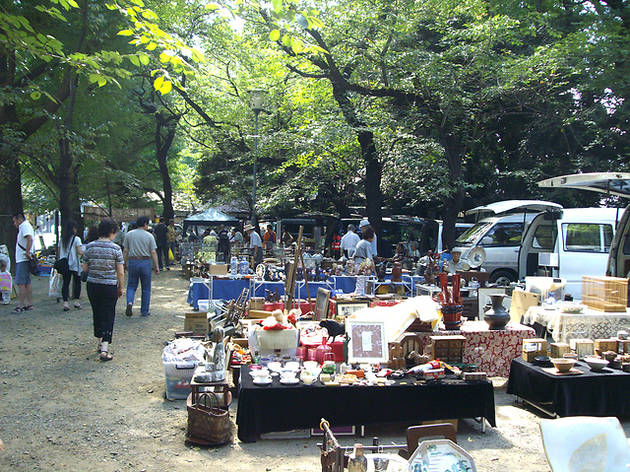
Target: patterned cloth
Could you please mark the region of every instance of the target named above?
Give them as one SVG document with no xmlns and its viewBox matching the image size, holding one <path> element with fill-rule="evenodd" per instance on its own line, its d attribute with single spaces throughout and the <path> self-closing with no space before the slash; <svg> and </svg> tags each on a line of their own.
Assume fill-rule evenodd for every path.
<svg viewBox="0 0 630 472">
<path fill-rule="evenodd" d="M 505 330 L 489 330 L 487 324 L 483 321 L 468 321 L 463 323 L 460 330 L 452 331 L 441 330 L 437 333 L 427 332 L 417 333 L 420 343 L 420 347 L 423 351 L 426 345 L 430 344 L 430 336 L 439 335 L 462 335 L 466 337 L 463 356 L 463 362 L 467 364 L 476 364 L 481 372 L 486 372 L 488 376 L 495 376 L 508 377 L 512 360 L 522 355 L 522 339 L 535 338 L 535 331 L 531 328 L 519 324 L 509 323 Z"/>
<path fill-rule="evenodd" d="M 630 330 L 630 308 L 624 313 L 604 312 L 585 307 L 582 313 L 563 313 L 559 309 L 549 310 L 539 306 L 529 308 L 523 317 L 523 322 L 530 326 L 537 323 L 545 327 L 555 341 L 567 343 L 572 339 L 586 338 L 591 339 L 599 339 L 615 337 L 620 330 Z"/>
</svg>

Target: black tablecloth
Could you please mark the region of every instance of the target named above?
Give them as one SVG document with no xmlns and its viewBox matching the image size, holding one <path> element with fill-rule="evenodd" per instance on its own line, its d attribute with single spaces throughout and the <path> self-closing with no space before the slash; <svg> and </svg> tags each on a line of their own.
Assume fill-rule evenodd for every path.
<svg viewBox="0 0 630 472">
<path fill-rule="evenodd" d="M 451 379 L 415 385 L 415 378 L 401 380 L 390 386 L 349 386 L 327 387 L 317 382 L 312 385 L 283 386 L 275 378 L 272 385 L 263 387 L 254 385 L 248 368 L 242 367 L 237 415 L 238 435 L 242 442 L 254 442 L 260 433 L 317 427 L 321 418 L 325 418 L 333 425 L 363 425 L 388 422 L 410 422 L 451 418 L 468 418 L 485 417 L 492 426 L 496 426 L 493 385 L 488 381 L 467 382 Z M 406 386 L 400 382 L 410 382 Z"/>
<path fill-rule="evenodd" d="M 583 362 L 578 362 L 575 367 L 585 373 L 580 375 L 568 376 L 557 376 L 543 371 L 541 367 L 535 366 L 521 359 L 516 359 L 512 361 L 507 389 L 507 393 L 516 395 L 524 399 L 537 403 L 551 403 L 549 409 L 560 416 L 630 416 L 630 373 L 625 373 L 619 370 L 607 368 L 601 373 L 591 371 L 587 364 Z"/>
</svg>

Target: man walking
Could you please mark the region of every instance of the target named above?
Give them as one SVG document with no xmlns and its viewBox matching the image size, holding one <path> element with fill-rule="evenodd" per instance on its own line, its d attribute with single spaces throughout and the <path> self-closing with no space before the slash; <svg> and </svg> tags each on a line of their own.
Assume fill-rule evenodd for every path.
<svg viewBox="0 0 630 472">
<path fill-rule="evenodd" d="M 340 245 L 344 255 L 349 259 L 353 257 L 355 249 L 357 244 L 360 240 L 360 238 L 355 232 L 355 226 L 352 224 L 348 224 L 347 231 L 341 239 Z"/>
<path fill-rule="evenodd" d="M 163 270 L 165 266 L 167 270 L 170 270 L 169 265 L 169 259 L 168 252 L 169 248 L 167 235 L 168 231 L 167 227 L 164 222 L 165 221 L 164 217 L 160 217 L 159 223 L 155 226 L 154 230 L 154 234 L 157 246 L 157 252 L 159 265 L 159 269 Z"/>
<path fill-rule="evenodd" d="M 156 250 L 157 246 L 154 238 L 148 231 L 149 217 L 142 216 L 137 219 L 137 228 L 127 233 L 124 242 L 124 249 L 123 253 L 125 266 L 128 270 L 127 295 L 127 299 L 126 316 L 132 316 L 132 307 L 139 280 L 142 285 L 141 304 L 141 316 L 150 316 L 149 312 L 151 292 L 151 262 L 153 261 L 155 273 L 159 274 L 159 265 Z"/>
<path fill-rule="evenodd" d="M 13 310 L 17 313 L 33 310 L 32 299 L 32 288 L 30 276 L 30 266 L 29 261 L 33 256 L 31 253 L 33 242 L 34 232 L 32 226 L 21 211 L 13 215 L 13 224 L 18 230 L 15 253 L 16 267 L 16 272 L 15 283 L 18 288 L 18 306 Z"/>
</svg>

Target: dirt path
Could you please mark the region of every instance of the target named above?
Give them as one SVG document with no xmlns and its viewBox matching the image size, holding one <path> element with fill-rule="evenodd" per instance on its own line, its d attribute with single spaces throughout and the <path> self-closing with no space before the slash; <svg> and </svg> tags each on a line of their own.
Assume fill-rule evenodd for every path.
<svg viewBox="0 0 630 472">
<path fill-rule="evenodd" d="M 107 363 L 98 362 L 87 295 L 82 296 L 83 310 L 63 312 L 59 303 L 47 297 L 47 278 L 36 278 L 34 285 L 36 309 L 18 315 L 12 312 L 15 303 L 8 307 L 0 306 L 0 438 L 4 443 L 4 450 L 0 452 L 0 471 L 164 471 L 168 470 L 291 471 L 320 471 L 317 439 L 260 441 L 253 444 L 242 444 L 237 440 L 231 445 L 215 449 L 191 447 L 185 444 L 186 410 L 184 401 L 169 402 L 164 399 L 164 375 L 160 357 L 164 341 L 172 338 L 175 331 L 183 329 L 182 313 L 186 310 L 187 284 L 175 270 L 154 276 L 151 318 L 124 317 L 124 302 L 119 300 L 113 347 L 114 361 Z M 474 455 L 479 471 L 548 471 L 538 432 L 538 417 L 514 405 L 512 397 L 497 389 L 496 394 L 498 428 L 482 434 L 478 425 L 471 421 L 461 422 L 457 441 Z M 404 443 L 404 425 L 391 425 L 367 431 L 368 436 L 378 435 L 383 443 Z M 345 438 L 342 442 L 352 444 L 355 439 Z M 235 403 L 231 416 L 236 417 Z"/>
</svg>

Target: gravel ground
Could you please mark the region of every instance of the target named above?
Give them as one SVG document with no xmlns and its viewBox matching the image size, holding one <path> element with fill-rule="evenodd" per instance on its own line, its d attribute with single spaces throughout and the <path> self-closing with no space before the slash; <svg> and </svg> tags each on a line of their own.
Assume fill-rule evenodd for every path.
<svg viewBox="0 0 630 472">
<path fill-rule="evenodd" d="M 164 341 L 172 338 L 175 331 L 183 329 L 187 284 L 175 270 L 154 276 L 151 318 L 123 316 L 124 302 L 119 300 L 112 350 L 115 359 L 107 364 L 98 361 L 87 294 L 82 295 L 83 310 L 63 312 L 61 305 L 47 297 L 47 278 L 36 277 L 34 282 L 35 310 L 20 314 L 12 313 L 15 302 L 8 306 L 0 306 L 0 439 L 5 443 L 0 455 L 0 471 L 157 471 L 180 470 L 289 471 L 320 472 L 318 439 L 298 440 L 265 440 L 252 444 L 242 444 L 236 439 L 232 445 L 207 449 L 185 445 L 186 409 L 184 400 L 172 402 L 164 399 L 164 376 L 160 356 Z M 498 427 L 482 433 L 478 424 L 471 420 L 461 421 L 457 441 L 474 456 L 479 471 L 548 471 L 538 429 L 539 417 L 532 412 L 515 405 L 512 396 L 505 394 L 502 380 L 496 382 L 495 398 Z M 406 425 L 396 424 L 367 429 L 364 443 L 369 444 L 371 436 L 379 436 L 382 444 L 403 444 Z M 353 444 L 355 438 L 341 438 L 343 444 Z M 236 401 L 232 407 L 232 419 L 236 416 Z M 630 423 L 626 422 L 623 427 L 630 433 Z"/>
</svg>

